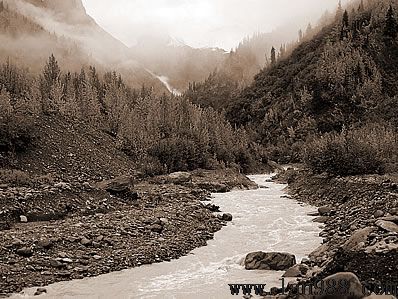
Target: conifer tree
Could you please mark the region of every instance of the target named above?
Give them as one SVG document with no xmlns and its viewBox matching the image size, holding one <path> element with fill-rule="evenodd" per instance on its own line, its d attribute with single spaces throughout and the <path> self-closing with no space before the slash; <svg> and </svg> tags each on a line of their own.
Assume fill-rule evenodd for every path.
<svg viewBox="0 0 398 299">
<path fill-rule="evenodd" d="M 343 10 L 341 2 L 341 0 L 340 0 L 338 4 L 338 7 L 336 13 L 336 19 L 337 21 L 341 20 L 341 18 L 343 15 Z"/>
<path fill-rule="evenodd" d="M 391 4 L 387 12 L 385 25 L 384 34 L 385 38 L 386 36 L 386 41 L 390 43 L 391 42 L 396 39 L 398 32 L 398 24 L 396 18 L 395 13 L 392 7 L 392 5 Z"/>
<path fill-rule="evenodd" d="M 361 0 L 358 10 L 359 12 L 363 12 L 364 10 L 364 4 L 363 0 Z"/>
<path fill-rule="evenodd" d="M 311 34 L 313 29 L 311 23 L 309 23 L 306 30 L 306 35 L 310 35 Z"/>
<path fill-rule="evenodd" d="M 275 65 L 276 63 L 276 51 L 274 47 L 272 47 L 271 52 L 271 65 Z"/>
<path fill-rule="evenodd" d="M 345 10 L 343 16 L 343 26 L 344 28 L 348 28 L 349 26 L 349 18 L 347 10 Z"/>
<path fill-rule="evenodd" d="M 299 37 L 299 43 L 301 43 L 303 39 L 303 31 L 300 29 L 298 33 Z"/>
</svg>

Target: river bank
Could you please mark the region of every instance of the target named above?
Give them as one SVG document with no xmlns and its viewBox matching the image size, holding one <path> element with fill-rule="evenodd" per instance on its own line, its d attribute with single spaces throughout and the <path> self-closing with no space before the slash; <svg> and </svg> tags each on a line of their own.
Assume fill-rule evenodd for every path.
<svg viewBox="0 0 398 299">
<path fill-rule="evenodd" d="M 288 193 L 295 199 L 319 207 L 318 211 L 311 215 L 317 215 L 316 221 L 325 225 L 320 236 L 324 239 L 322 245 L 310 255 L 309 263 L 314 269 L 319 279 L 338 272 L 353 272 L 362 282 L 377 283 L 398 283 L 398 175 L 375 176 L 333 177 L 326 174 L 315 175 L 303 170 L 290 170 L 278 176 L 278 180 L 289 182 Z"/>
<path fill-rule="evenodd" d="M 175 259 L 187 254 L 193 249 L 205 245 L 226 222 L 213 214 L 217 207 L 203 204 L 209 197 L 211 192 L 225 192 L 235 189 L 253 189 L 258 187 L 243 175 L 231 170 L 207 171 L 198 171 L 190 173 L 180 173 L 142 180 L 135 184 L 128 185 L 125 178 L 102 182 L 47 182 L 36 188 L 16 187 L 9 185 L 1 185 L 1 193 L 3 197 L 0 216 L 2 225 L 0 232 L 0 287 L 1 293 L 10 294 L 31 286 L 44 286 L 56 282 L 89 277 L 142 265 Z"/>
<path fill-rule="evenodd" d="M 312 222 L 313 217 L 306 215 L 315 208 L 285 197 L 284 189 L 287 185 L 273 183 L 270 179 L 271 175 L 254 175 L 248 177 L 258 184 L 260 188 L 253 190 L 233 190 L 227 193 L 213 193 L 210 204 L 220 206 L 221 211 L 226 211 L 233 216 L 233 220 L 221 230 L 216 232 L 213 239 L 208 241 L 206 246 L 196 248 L 187 255 L 170 261 L 137 267 L 122 271 L 115 272 L 87 279 L 60 282 L 46 286 L 47 294 L 43 294 L 40 298 L 106 299 L 111 298 L 166 299 L 186 298 L 195 299 L 208 298 L 227 299 L 232 297 L 229 284 L 240 283 L 266 283 L 268 288 L 281 286 L 280 278 L 284 271 L 262 270 L 246 270 L 244 261 L 248 253 L 260 251 L 273 252 L 288 252 L 295 255 L 298 263 L 320 244 L 321 240 L 318 235 L 320 230 L 317 224 Z M 24 295 L 16 295 L 11 298 L 34 298 L 37 287 L 23 290 Z M 164 177 L 155 179 L 163 181 Z"/>
</svg>

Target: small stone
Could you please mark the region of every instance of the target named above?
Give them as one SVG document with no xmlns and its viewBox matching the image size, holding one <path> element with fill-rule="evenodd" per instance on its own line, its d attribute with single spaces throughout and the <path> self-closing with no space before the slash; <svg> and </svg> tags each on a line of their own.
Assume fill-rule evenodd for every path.
<svg viewBox="0 0 398 299">
<path fill-rule="evenodd" d="M 105 236 L 101 235 L 97 237 L 96 240 L 97 242 L 101 242 L 104 238 L 104 237 Z"/>
<path fill-rule="evenodd" d="M 326 223 L 330 218 L 327 216 L 320 216 L 312 220 L 313 222 L 320 223 Z"/>
<path fill-rule="evenodd" d="M 384 216 L 384 212 L 380 210 L 378 210 L 374 213 L 374 216 L 375 218 L 379 218 Z"/>
<path fill-rule="evenodd" d="M 17 250 L 16 253 L 21 256 L 26 257 L 31 257 L 33 254 L 32 250 L 30 248 L 24 247 L 22 248 Z"/>
<path fill-rule="evenodd" d="M 91 245 L 92 243 L 92 241 L 84 237 L 83 237 L 80 242 L 82 245 L 87 246 Z"/>
<path fill-rule="evenodd" d="M 59 261 L 57 260 L 50 260 L 50 266 L 54 268 L 61 268 L 65 266 Z"/>
<path fill-rule="evenodd" d="M 222 220 L 227 221 L 232 221 L 233 217 L 231 214 L 227 213 L 226 213 L 222 215 Z"/>
<path fill-rule="evenodd" d="M 102 246 L 101 245 L 99 242 L 94 241 L 93 240 L 92 245 L 94 248 L 98 248 Z"/>
<path fill-rule="evenodd" d="M 36 293 L 35 291 L 34 296 L 38 296 L 44 294 L 42 293 L 47 293 L 47 290 L 44 288 L 37 288 Z"/>
<path fill-rule="evenodd" d="M 61 261 L 65 263 L 73 263 L 73 260 L 69 258 L 63 258 Z"/>
<path fill-rule="evenodd" d="M 102 258 L 100 255 L 95 255 L 92 257 L 96 260 L 98 260 Z"/>
<path fill-rule="evenodd" d="M 160 225 L 164 226 L 168 224 L 169 222 L 167 218 L 161 218 L 159 219 L 160 221 Z"/>
<path fill-rule="evenodd" d="M 20 222 L 23 223 L 27 223 L 28 221 L 27 217 L 22 215 L 20 217 Z"/>
<path fill-rule="evenodd" d="M 154 224 L 152 225 L 151 225 L 150 229 L 152 229 L 150 230 L 154 232 L 161 233 L 163 229 L 163 228 L 160 224 Z"/>
<path fill-rule="evenodd" d="M 46 249 L 50 249 L 53 245 L 51 241 L 47 239 L 43 239 L 45 240 L 39 240 L 37 244 L 38 247 L 41 248 Z"/>
</svg>

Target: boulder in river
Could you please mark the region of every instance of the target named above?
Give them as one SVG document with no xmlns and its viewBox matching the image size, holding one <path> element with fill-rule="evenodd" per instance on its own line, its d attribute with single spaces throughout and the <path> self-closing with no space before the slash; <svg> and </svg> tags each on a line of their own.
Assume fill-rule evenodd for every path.
<svg viewBox="0 0 398 299">
<path fill-rule="evenodd" d="M 47 292 L 46 288 L 37 288 L 36 293 L 35 291 L 34 296 L 39 296 L 45 293 L 47 293 Z"/>
<path fill-rule="evenodd" d="M 227 221 L 232 221 L 233 217 L 230 213 L 224 213 L 222 216 L 222 220 Z"/>
<path fill-rule="evenodd" d="M 245 261 L 245 270 L 274 270 L 279 271 L 288 269 L 296 264 L 296 259 L 294 255 L 287 253 L 272 252 L 268 253 L 263 252 L 259 251 L 261 252 L 256 252 L 250 253 L 246 256 Z"/>
</svg>

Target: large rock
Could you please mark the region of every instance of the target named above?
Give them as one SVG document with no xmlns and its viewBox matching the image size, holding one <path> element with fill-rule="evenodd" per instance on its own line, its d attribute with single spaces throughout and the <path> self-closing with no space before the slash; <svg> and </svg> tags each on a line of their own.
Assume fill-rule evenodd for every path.
<svg viewBox="0 0 398 299">
<path fill-rule="evenodd" d="M 398 216 L 388 216 L 380 218 L 377 220 L 381 220 L 393 222 L 397 224 L 398 224 Z"/>
<path fill-rule="evenodd" d="M 298 296 L 299 299 L 362 299 L 364 296 L 363 291 L 363 287 L 357 276 L 355 274 L 347 272 L 342 272 L 330 276 L 323 279 L 325 290 L 328 285 L 332 285 L 336 284 L 336 293 L 334 294 L 331 292 L 333 288 L 330 289 L 329 294 L 315 295 L 309 295 L 309 290 L 303 295 Z M 337 286 L 344 281 L 346 281 L 348 288 L 344 289 L 344 293 L 340 293 L 341 289 Z M 321 289 L 317 289 L 318 293 Z"/>
<path fill-rule="evenodd" d="M 309 268 L 307 265 L 303 264 L 298 264 L 288 269 L 283 275 L 283 277 L 301 277 L 306 275 L 309 269 Z"/>
<path fill-rule="evenodd" d="M 232 214 L 228 213 L 224 213 L 222 216 L 222 220 L 227 221 L 232 221 L 233 219 L 233 218 Z"/>
<path fill-rule="evenodd" d="M 129 192 L 133 186 L 133 178 L 129 176 L 121 176 L 114 179 L 103 181 L 97 184 L 97 187 L 110 193 L 120 193 Z"/>
<path fill-rule="evenodd" d="M 323 206 L 318 209 L 319 214 L 322 216 L 327 216 L 332 215 L 335 211 L 331 208 L 327 206 Z"/>
<path fill-rule="evenodd" d="M 267 253 L 259 251 L 261 252 L 254 252 L 247 255 L 245 259 L 245 269 L 250 270 L 275 270 L 279 271 L 288 269 L 296 264 L 296 260 L 294 255 L 287 253 L 281 253 L 275 252 Z"/>
<path fill-rule="evenodd" d="M 343 246 L 342 245 L 343 250 L 350 251 L 354 251 L 362 248 L 365 244 L 369 236 L 369 235 L 376 229 L 372 227 L 368 227 L 355 231 L 349 239 L 345 242 Z"/>
<path fill-rule="evenodd" d="M 398 233 L 398 225 L 393 222 L 389 221 L 381 220 L 377 220 L 375 224 L 379 227 L 387 231 L 395 233 Z"/>
<path fill-rule="evenodd" d="M 330 246 L 326 243 L 325 243 L 321 245 L 316 249 L 309 255 L 310 260 L 314 261 L 318 261 L 318 262 L 325 257 L 325 259 L 330 248 Z"/>
<path fill-rule="evenodd" d="M 190 173 L 186 172 L 176 172 L 168 175 L 168 180 L 170 183 L 179 184 L 180 184 L 192 181 L 192 176 Z"/>
<path fill-rule="evenodd" d="M 33 255 L 33 251 L 30 248 L 24 247 L 19 249 L 15 252 L 19 255 L 25 257 L 29 257 Z"/>
</svg>

